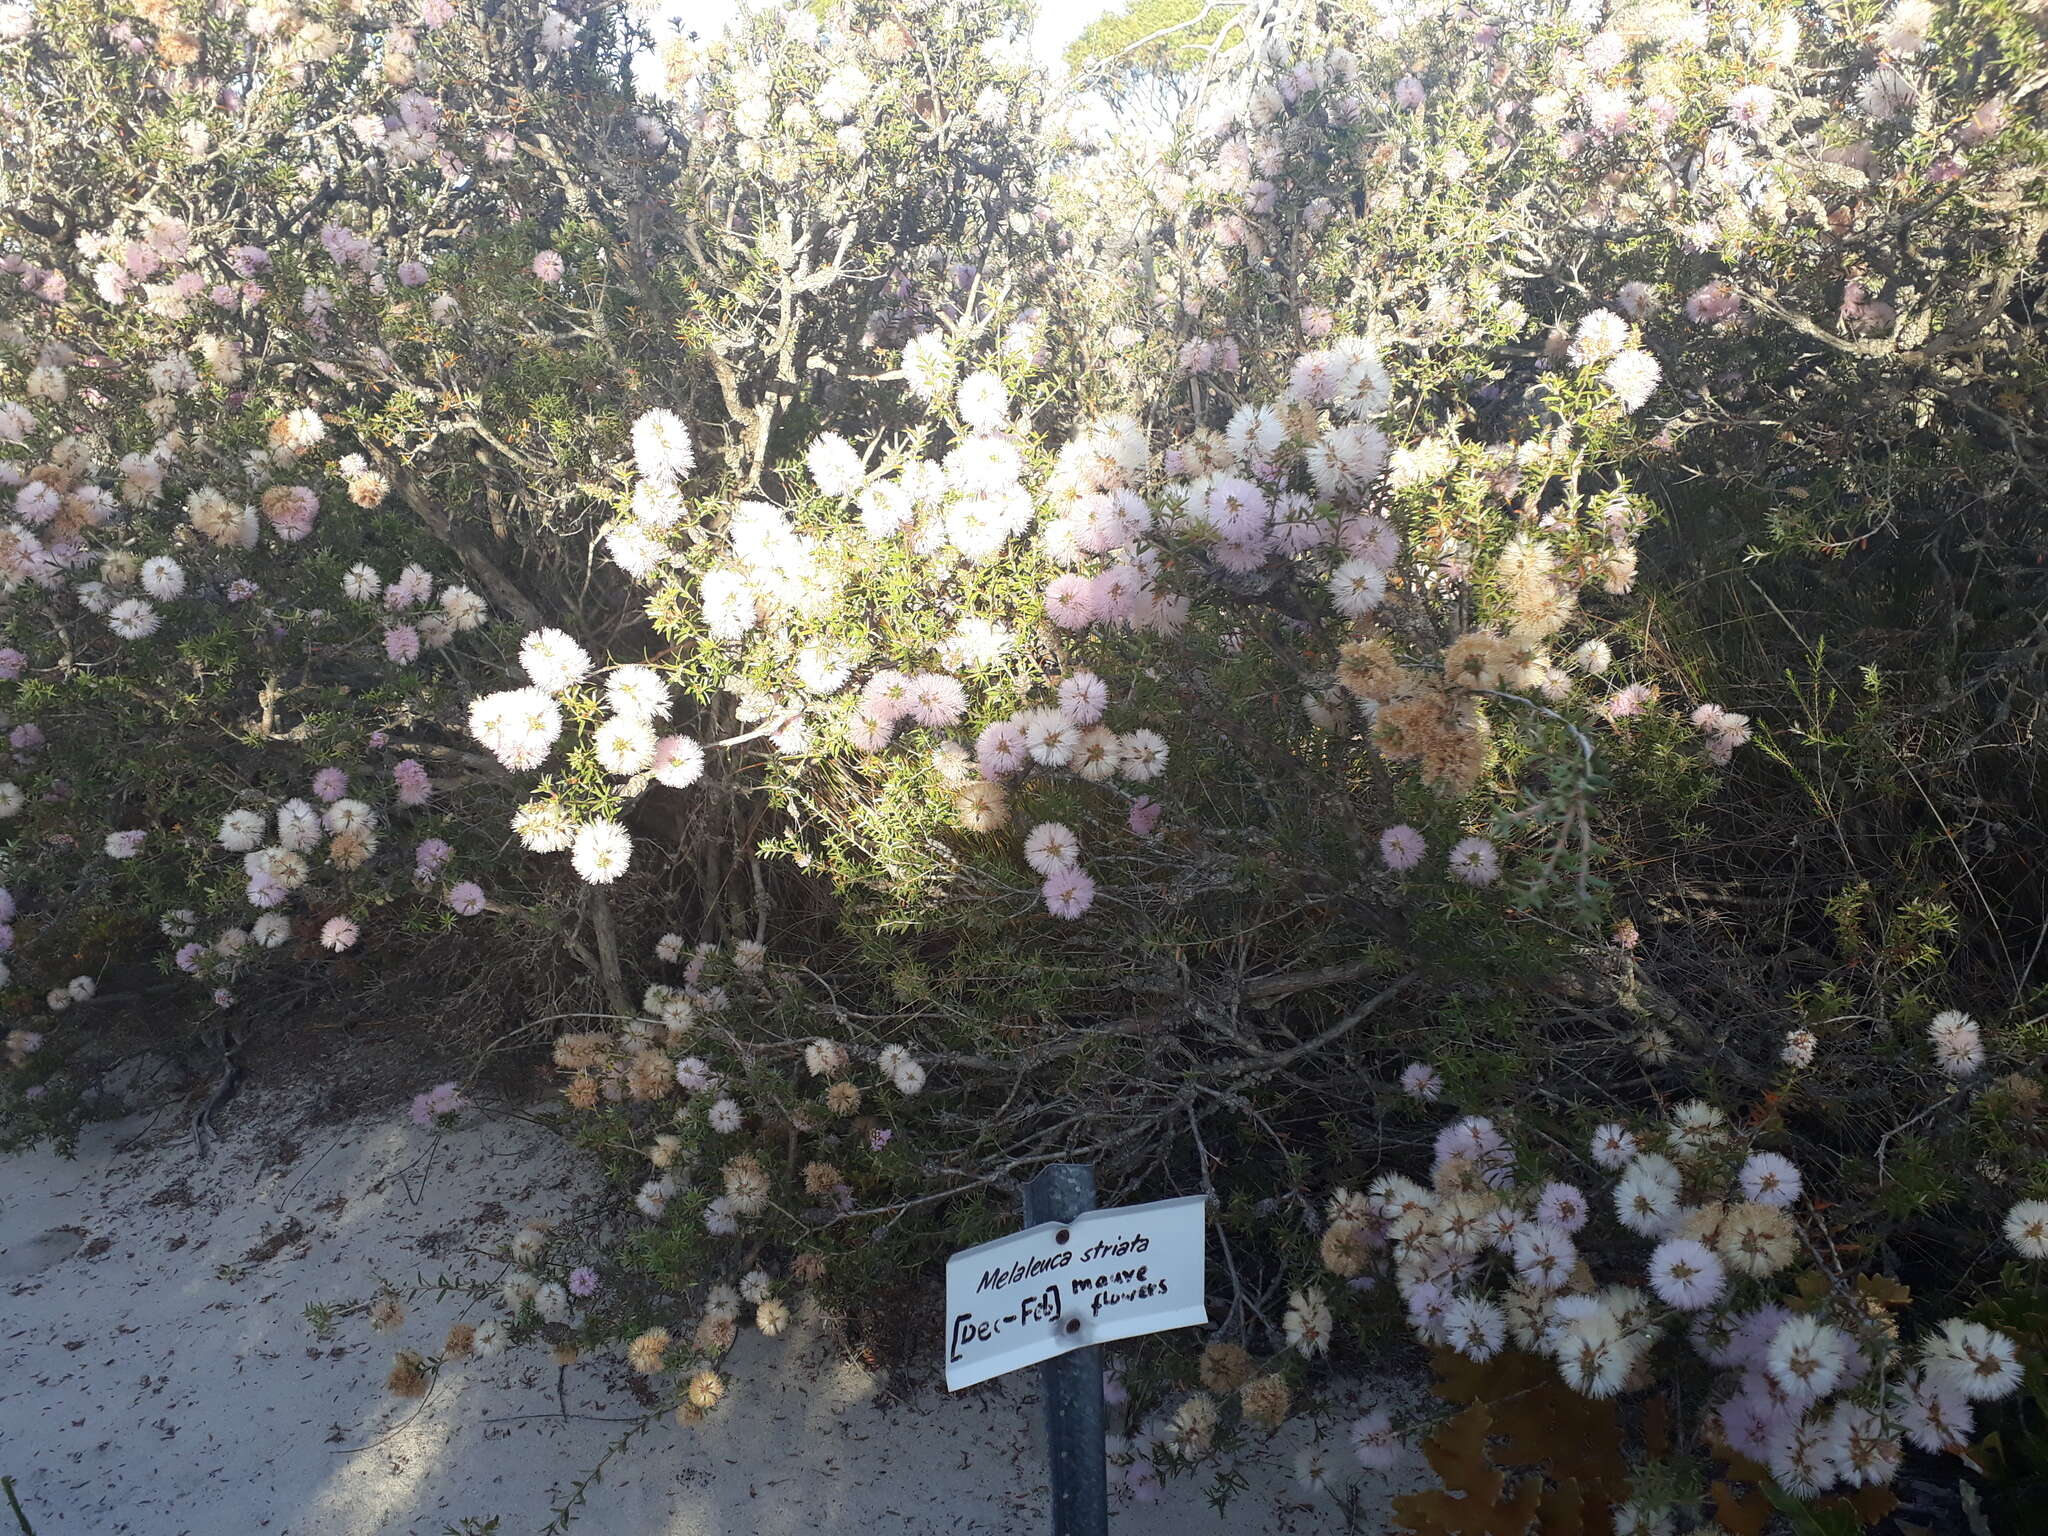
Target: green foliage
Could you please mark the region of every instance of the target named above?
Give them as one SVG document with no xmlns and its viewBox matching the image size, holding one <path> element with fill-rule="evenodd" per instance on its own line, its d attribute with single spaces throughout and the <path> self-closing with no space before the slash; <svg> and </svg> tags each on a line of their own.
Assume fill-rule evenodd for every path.
<svg viewBox="0 0 2048 1536">
<path fill-rule="evenodd" d="M 1191 71 L 1232 30 L 1238 5 L 1207 0 L 1129 0 L 1128 4 L 1091 22 L 1065 50 L 1066 67 L 1091 79 L 1099 75 L 1115 87 L 1130 88 L 1140 76 L 1170 77 Z"/>
</svg>

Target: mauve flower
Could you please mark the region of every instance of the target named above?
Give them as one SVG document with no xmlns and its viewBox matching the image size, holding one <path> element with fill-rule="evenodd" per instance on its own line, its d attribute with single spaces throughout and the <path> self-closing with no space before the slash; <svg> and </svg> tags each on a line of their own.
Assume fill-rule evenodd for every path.
<svg viewBox="0 0 2048 1536">
<path fill-rule="evenodd" d="M 1421 833 L 1412 827 L 1404 824 L 1386 829 L 1381 835 L 1379 842 L 1382 859 L 1387 868 L 1399 872 L 1414 868 L 1420 863 L 1426 851 L 1426 843 Z"/>
</svg>

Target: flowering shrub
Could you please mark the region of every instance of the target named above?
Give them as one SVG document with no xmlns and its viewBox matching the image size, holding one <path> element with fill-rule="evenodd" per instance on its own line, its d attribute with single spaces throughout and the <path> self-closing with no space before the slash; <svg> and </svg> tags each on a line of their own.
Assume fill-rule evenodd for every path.
<svg viewBox="0 0 2048 1536">
<path fill-rule="evenodd" d="M 1733 1479 L 1768 1483 L 1803 1500 L 1845 1488 L 1884 1489 L 1899 1471 L 1907 1442 L 1927 1453 L 1961 1452 L 1970 1439 L 1975 1404 L 2009 1398 L 2023 1380 L 2017 1341 L 2005 1331 L 1952 1316 L 1915 1341 L 1904 1336 L 1898 1312 L 1911 1297 L 1895 1280 L 1846 1262 L 1852 1228 L 1816 1218 L 1807 1207 L 1799 1165 L 1740 1133 L 1709 1103 L 1680 1102 L 1651 1139 L 1612 1123 L 1594 1130 L 1588 1157 L 1616 1181 L 1597 1198 L 1562 1180 L 1533 1181 L 1492 1121 L 1470 1116 L 1441 1130 L 1430 1188 L 1395 1173 L 1376 1180 L 1368 1194 L 1335 1193 L 1321 1247 L 1325 1268 L 1354 1284 L 1385 1253 L 1417 1336 L 1481 1366 L 1517 1349 L 1550 1356 L 1564 1385 L 1588 1400 L 1608 1400 L 1655 1383 L 1705 1377 L 1703 1389 L 1673 1392 L 1670 1405 L 1702 1417 L 1696 1426 L 1660 1420 L 1659 1435 L 1714 1448 L 1721 1490 Z M 2024 1259 L 2041 1258 L 2040 1202 L 2020 1202 L 2005 1221 L 2011 1248 Z M 1614 1228 L 1640 1239 L 1621 1278 L 1602 1285 L 1587 1258 L 1615 1251 Z M 1650 1520 L 1704 1492 L 1696 1486 L 1690 1497 L 1632 1500 L 1633 1519 Z M 1890 1501 L 1855 1506 L 1867 1519 L 1890 1508 Z"/>
<path fill-rule="evenodd" d="M 1539 1503 L 1572 1482 L 1626 1529 L 1680 1511 L 1755 1530 L 1760 1494 L 1814 1501 L 1958 1447 L 2036 1360 L 2035 1275 L 1956 1252 L 2039 1242 L 2037 929 L 2039 342 L 2039 19 L 1993 0 L 1952 7 L 1276 8 L 1132 69 L 1174 69 L 1165 133 L 1063 111 L 1008 4 L 748 12 L 723 38 L 655 37 L 605 10 L 113 11 L 7 8 L 0 76 L 19 133 L 1 415 L 6 595 L 8 1135 L 59 1131 L 85 1102 L 117 1006 L 161 971 L 209 1022 L 255 985 L 283 998 L 394 987 L 422 958 L 559 1070 L 565 1123 L 616 1172 L 635 1235 L 521 1234 L 500 1321 L 399 1361 L 396 1390 L 507 1340 L 621 1349 L 688 1420 L 715 1407 L 738 1325 L 780 1333 L 801 1298 L 878 1335 L 931 1253 L 1003 1230 L 1017 1183 L 1050 1162 L 1090 1161 L 1108 1198 L 1199 1189 L 1216 1196 L 1217 1334 L 1190 1363 L 1164 1342 L 1130 1357 L 1121 1481 L 1134 1496 L 1317 1405 L 1324 1358 L 1411 1324 L 1464 1410 L 1435 1433 L 1368 1413 L 1350 1437 L 1369 1466 L 1419 1437 L 1452 1483 Z M 33 100 L 142 102 L 133 139 L 49 133 Z M 450 1082 L 414 1102 L 422 1128 L 458 1128 L 474 1094 Z M 1510 1487 L 1487 1448 L 1494 1423 L 1531 1475 Z M 1550 1440 L 1517 1395 L 1559 1405 Z M 622 86 L 640 55 L 660 98 Z M 1425 1500 L 1417 1528 L 1465 1528 Z"/>
</svg>

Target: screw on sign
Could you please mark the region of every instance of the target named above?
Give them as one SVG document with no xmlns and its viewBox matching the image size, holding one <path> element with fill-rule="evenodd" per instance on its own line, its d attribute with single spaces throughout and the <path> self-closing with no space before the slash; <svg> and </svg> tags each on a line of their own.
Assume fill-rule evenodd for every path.
<svg viewBox="0 0 2048 1536">
<path fill-rule="evenodd" d="M 951 1255 L 947 1268 L 946 1378 L 952 1391 L 1031 1365 L 1040 1364 L 1046 1399 L 1054 1536 L 1102 1536 L 1108 1525 L 1101 1367 L 1098 1344 L 1205 1322 L 1205 1196 L 1192 1196 L 1131 1207 L 1091 1209 L 1095 1194 L 1092 1168 L 1064 1163 L 1047 1169 L 1025 1188 L 1025 1230 Z"/>
</svg>

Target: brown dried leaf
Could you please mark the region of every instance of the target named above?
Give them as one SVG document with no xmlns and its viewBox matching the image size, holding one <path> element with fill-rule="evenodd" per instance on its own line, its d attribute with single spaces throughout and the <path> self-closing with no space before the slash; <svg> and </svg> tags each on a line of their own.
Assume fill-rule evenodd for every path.
<svg viewBox="0 0 2048 1536">
<path fill-rule="evenodd" d="M 1856 1277 L 1855 1287 L 1860 1295 L 1883 1306 L 1890 1307 L 1903 1307 L 1912 1299 L 1910 1289 L 1896 1280 L 1881 1275 L 1863 1274 Z"/>
<path fill-rule="evenodd" d="M 1771 1505 L 1760 1489 L 1753 1487 L 1740 1494 L 1727 1482 L 1717 1481 L 1712 1484 L 1711 1492 L 1717 1525 L 1731 1536 L 1763 1536 L 1772 1516 Z"/>
</svg>

